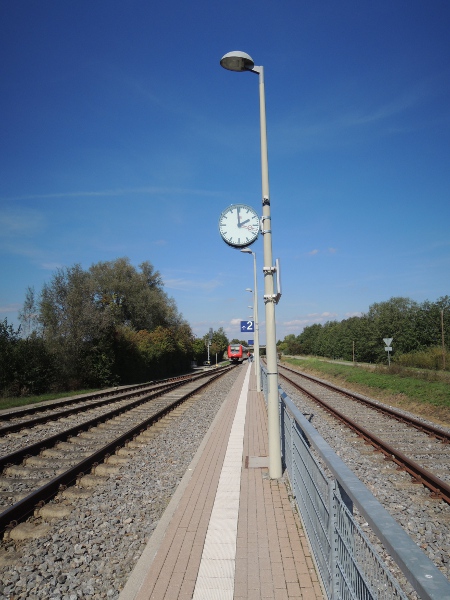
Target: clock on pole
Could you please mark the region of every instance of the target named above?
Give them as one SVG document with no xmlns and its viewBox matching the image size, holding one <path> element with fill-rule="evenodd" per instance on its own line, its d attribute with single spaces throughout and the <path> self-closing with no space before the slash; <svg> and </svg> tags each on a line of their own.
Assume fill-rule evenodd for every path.
<svg viewBox="0 0 450 600">
<path fill-rule="evenodd" d="M 222 238 L 227 244 L 233 247 L 240 248 L 249 246 L 257 239 L 260 229 L 260 220 L 258 215 L 252 207 L 242 204 L 231 205 L 222 212 L 219 219 L 219 231 Z"/>
</svg>

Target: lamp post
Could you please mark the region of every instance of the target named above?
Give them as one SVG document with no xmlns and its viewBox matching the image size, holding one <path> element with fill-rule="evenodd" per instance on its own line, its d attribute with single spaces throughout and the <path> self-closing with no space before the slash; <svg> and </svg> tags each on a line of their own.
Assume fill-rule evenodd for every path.
<svg viewBox="0 0 450 600">
<path fill-rule="evenodd" d="M 266 325 L 266 346 L 268 397 L 268 419 L 269 475 L 272 479 L 280 478 L 282 474 L 279 406 L 278 391 L 278 376 L 276 342 L 275 316 L 274 271 L 272 253 L 272 234 L 270 206 L 268 168 L 267 139 L 265 101 L 264 74 L 263 66 L 255 66 L 253 59 L 246 53 L 239 51 L 233 51 L 223 56 L 220 63 L 223 68 L 233 71 L 240 72 L 248 71 L 258 74 L 259 78 L 261 158 L 262 184 L 262 227 L 264 255 L 264 294 Z"/>
<path fill-rule="evenodd" d="M 253 301 L 254 309 L 255 330 L 254 343 L 255 364 L 256 376 L 256 386 L 257 392 L 261 392 L 260 356 L 259 333 L 258 306 L 257 277 L 256 257 L 256 253 L 247 248 L 243 248 L 241 252 L 253 255 L 254 277 L 254 284 L 253 293 L 254 303 Z M 252 291 L 248 287 L 246 291 Z"/>
</svg>

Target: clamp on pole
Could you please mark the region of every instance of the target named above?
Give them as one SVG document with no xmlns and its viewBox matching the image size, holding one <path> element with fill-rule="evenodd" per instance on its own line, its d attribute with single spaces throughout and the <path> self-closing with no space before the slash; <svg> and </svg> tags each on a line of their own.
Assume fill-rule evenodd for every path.
<svg viewBox="0 0 450 600">
<path fill-rule="evenodd" d="M 272 233 L 271 230 L 272 229 L 264 230 L 264 221 L 267 220 L 271 221 L 271 217 L 269 216 L 262 216 L 261 219 L 260 228 L 262 236 L 263 235 L 267 233 Z"/>
<path fill-rule="evenodd" d="M 277 271 L 276 267 L 272 267 L 274 266 L 270 267 L 263 267 L 263 273 L 273 273 Z"/>
<path fill-rule="evenodd" d="M 264 275 L 276 273 L 277 275 L 276 281 L 277 285 L 277 293 L 270 295 L 264 295 L 264 303 L 271 302 L 275 302 L 277 305 L 282 295 L 281 288 L 281 281 L 280 264 L 279 259 L 276 259 L 276 266 L 268 267 L 263 267 L 263 271 Z"/>
</svg>

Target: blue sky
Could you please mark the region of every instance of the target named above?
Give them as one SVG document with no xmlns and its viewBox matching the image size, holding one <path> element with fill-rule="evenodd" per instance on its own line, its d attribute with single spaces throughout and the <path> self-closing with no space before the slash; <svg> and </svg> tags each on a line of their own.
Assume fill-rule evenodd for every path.
<svg viewBox="0 0 450 600">
<path fill-rule="evenodd" d="M 270 187 L 274 258 L 281 259 L 283 295 L 276 309 L 277 338 L 300 333 L 304 326 L 364 313 L 371 304 L 404 295 L 420 303 L 450 294 L 450 5 L 447 0 L 393 0 L 243 1 L 232 6 L 204 0 L 168 0 L 161 4 L 136 0 L 64 0 L 1 2 L 0 8 L 0 318 L 15 324 L 28 285 L 38 292 L 58 267 L 90 264 L 127 256 L 135 266 L 148 259 L 162 274 L 166 290 L 198 336 L 222 326 L 230 338 L 241 337 L 238 322 L 252 314 L 249 287 L 253 287 L 253 259 L 227 246 L 218 235 L 218 217 L 229 204 L 248 203 L 262 215 L 258 80 L 252 73 L 234 73 L 220 68 L 219 59 L 230 50 L 245 50 L 265 72 Z M 257 256 L 260 299 L 263 294 L 261 236 L 251 248 Z M 261 333 L 264 342 L 264 306 L 260 302 Z"/>
</svg>

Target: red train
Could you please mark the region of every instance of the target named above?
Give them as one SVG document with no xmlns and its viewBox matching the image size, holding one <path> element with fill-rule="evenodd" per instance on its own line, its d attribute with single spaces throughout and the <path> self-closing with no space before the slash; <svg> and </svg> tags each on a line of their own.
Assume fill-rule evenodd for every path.
<svg viewBox="0 0 450 600">
<path fill-rule="evenodd" d="M 241 363 L 248 358 L 249 351 L 248 348 L 239 344 L 230 344 L 227 351 L 229 360 L 234 363 Z"/>
</svg>

